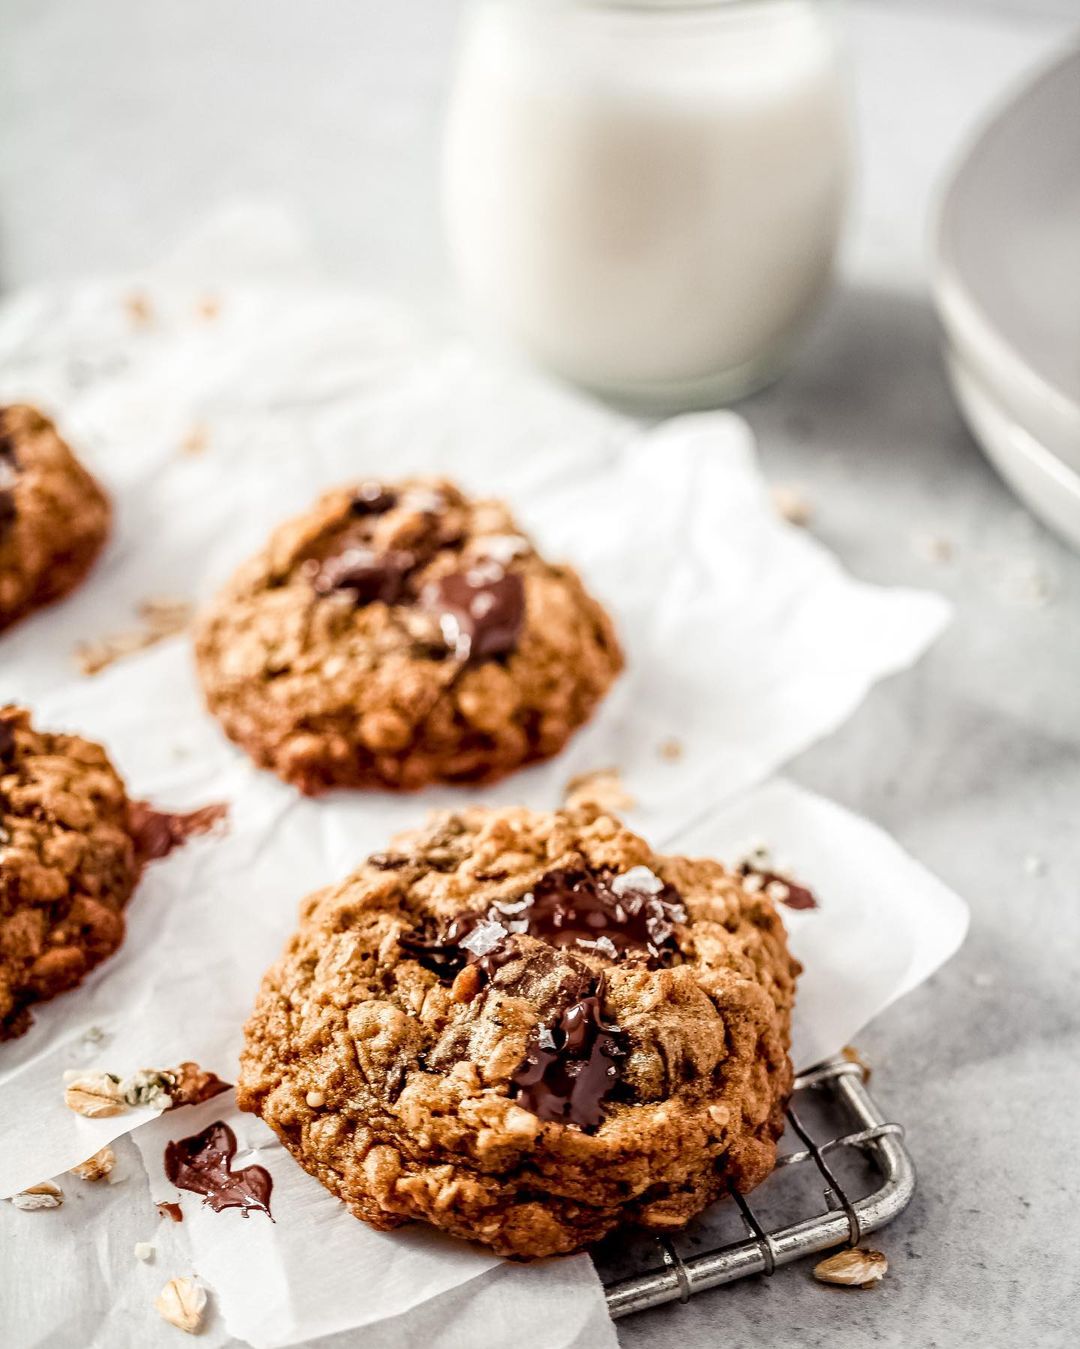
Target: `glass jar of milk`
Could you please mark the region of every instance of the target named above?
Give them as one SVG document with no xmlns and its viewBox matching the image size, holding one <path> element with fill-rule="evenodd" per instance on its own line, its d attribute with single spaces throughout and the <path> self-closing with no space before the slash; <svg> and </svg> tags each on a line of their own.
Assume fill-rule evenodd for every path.
<svg viewBox="0 0 1080 1349">
<path fill-rule="evenodd" d="M 603 394 L 651 409 L 705 406 L 737 398 L 776 375 L 826 287 L 841 226 L 849 157 L 846 99 L 830 4 L 813 0 L 472 0 L 466 15 L 448 121 L 445 167 L 445 205 L 451 251 L 467 297 L 485 325 L 509 335 L 552 369 Z"/>
</svg>

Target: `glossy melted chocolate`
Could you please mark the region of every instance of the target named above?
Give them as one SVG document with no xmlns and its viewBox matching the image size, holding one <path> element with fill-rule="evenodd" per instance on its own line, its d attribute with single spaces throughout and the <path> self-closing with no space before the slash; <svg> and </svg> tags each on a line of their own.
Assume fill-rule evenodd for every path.
<svg viewBox="0 0 1080 1349">
<path fill-rule="evenodd" d="M 223 803 L 211 804 L 191 812 L 181 813 L 162 812 L 155 809 L 147 802 L 135 801 L 129 804 L 128 827 L 134 841 L 137 856 L 141 865 L 166 857 L 190 838 L 211 832 L 223 824 L 228 818 L 228 806 Z"/>
<path fill-rule="evenodd" d="M 520 574 L 506 571 L 499 563 L 486 559 L 465 570 L 451 573 L 424 587 L 420 597 L 421 606 L 437 617 L 447 649 L 460 661 L 477 661 L 507 654 L 515 648 L 522 628 L 525 612 L 524 584 Z"/>
<path fill-rule="evenodd" d="M 530 1033 L 525 1059 L 512 1077 L 517 1102 L 543 1121 L 570 1124 L 586 1131 L 596 1130 L 603 1117 L 603 1103 L 616 1085 L 629 1048 L 626 1034 L 617 1026 L 604 1023 L 602 1016 L 600 980 L 592 993 L 566 1007 L 554 1025 L 539 1025 Z"/>
<path fill-rule="evenodd" d="M 164 1157 L 165 1171 L 169 1180 L 179 1188 L 203 1195 L 205 1201 L 215 1212 L 238 1206 L 246 1217 L 252 1210 L 264 1211 L 270 1217 L 270 1199 L 273 1183 L 269 1172 L 260 1165 L 252 1165 L 234 1172 L 229 1165 L 237 1149 L 236 1137 L 230 1127 L 222 1121 L 216 1121 L 199 1134 L 167 1144 Z"/>
</svg>

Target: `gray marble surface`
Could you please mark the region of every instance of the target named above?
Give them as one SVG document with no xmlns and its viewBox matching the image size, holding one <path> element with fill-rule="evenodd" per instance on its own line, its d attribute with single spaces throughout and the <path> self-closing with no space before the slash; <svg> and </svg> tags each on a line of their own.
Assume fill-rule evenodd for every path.
<svg viewBox="0 0 1080 1349">
<path fill-rule="evenodd" d="M 1009 496 L 961 426 L 943 379 L 923 263 L 928 200 L 950 159 L 979 116 L 1017 77 L 1076 33 L 1076 0 L 857 4 L 851 18 L 862 171 L 840 286 L 794 368 L 783 381 L 743 405 L 772 479 L 799 486 L 815 509 L 810 527 L 857 576 L 938 588 L 956 604 L 955 624 L 918 668 L 878 688 L 847 726 L 791 766 L 795 778 L 875 819 L 971 902 L 974 922 L 965 949 L 944 971 L 868 1029 L 860 1043 L 876 1068 L 875 1089 L 889 1113 L 906 1122 L 921 1181 L 911 1209 L 878 1239 L 892 1261 L 888 1280 L 871 1294 L 837 1292 L 817 1285 L 798 1267 L 621 1323 L 626 1346 L 1073 1345 L 1080 1314 L 1075 1257 L 1080 1245 L 1080 1183 L 1074 1158 L 1080 1088 L 1080 563 Z M 438 126 L 457 5 L 435 0 L 388 5 L 371 0 L 229 0 L 149 5 L 143 0 L 5 0 L 0 9 L 0 287 L 146 262 L 202 212 L 238 190 L 285 201 L 304 214 L 333 270 L 402 297 L 447 323 L 456 320 L 437 219 Z"/>
</svg>

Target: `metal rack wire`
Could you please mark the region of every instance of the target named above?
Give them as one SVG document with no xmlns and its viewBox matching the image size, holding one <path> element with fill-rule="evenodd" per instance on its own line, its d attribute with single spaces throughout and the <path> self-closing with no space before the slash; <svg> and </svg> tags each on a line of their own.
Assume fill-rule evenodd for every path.
<svg viewBox="0 0 1080 1349">
<path fill-rule="evenodd" d="M 784 1138 L 802 1145 L 778 1158 L 777 1171 L 755 1194 L 755 1205 L 784 1170 L 811 1162 L 824 1186 L 824 1210 L 770 1228 L 746 1197 L 731 1191 L 746 1234 L 743 1239 L 684 1257 L 669 1238 L 655 1238 L 661 1264 L 645 1272 L 606 1283 L 608 1310 L 614 1319 L 673 1301 L 685 1302 L 696 1293 L 754 1274 L 772 1275 L 777 1268 L 802 1257 L 842 1245 L 857 1245 L 867 1234 L 884 1226 L 903 1211 L 915 1191 L 915 1167 L 904 1145 L 902 1125 L 887 1121 L 866 1088 L 864 1070 L 857 1062 L 841 1057 L 829 1060 L 796 1079 Z M 838 1178 L 839 1162 L 845 1151 L 857 1153 L 868 1165 L 877 1187 L 853 1200 Z M 811 1097 L 830 1122 L 828 1141 L 817 1142 L 798 1111 Z"/>
</svg>

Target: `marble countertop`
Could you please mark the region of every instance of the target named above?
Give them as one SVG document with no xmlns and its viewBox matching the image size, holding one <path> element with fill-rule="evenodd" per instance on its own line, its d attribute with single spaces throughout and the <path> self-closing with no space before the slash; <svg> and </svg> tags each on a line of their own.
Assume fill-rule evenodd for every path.
<svg viewBox="0 0 1080 1349">
<path fill-rule="evenodd" d="M 882 1106 L 906 1124 L 921 1180 L 911 1208 L 876 1240 L 891 1260 L 889 1276 L 873 1293 L 843 1293 L 815 1284 L 799 1266 L 620 1323 L 623 1344 L 703 1349 L 708 1345 L 1072 1345 L 1080 1315 L 1073 1254 L 1080 1246 L 1080 1179 L 1069 1152 L 1080 1094 L 1080 558 L 1051 538 L 1006 491 L 963 428 L 945 385 L 923 263 L 927 209 L 934 186 L 978 117 L 1020 75 L 1075 35 L 1075 0 L 1003 0 L 944 5 L 870 2 L 851 7 L 853 66 L 862 173 L 840 282 L 828 309 L 788 377 L 740 407 L 756 431 L 769 477 L 799 489 L 814 510 L 809 526 L 859 577 L 938 588 L 957 606 L 953 627 L 916 669 L 878 687 L 849 724 L 791 766 L 797 780 L 875 819 L 971 902 L 974 922 L 961 955 L 860 1037 Z M 75 6 L 52 0 L 4 0 L 0 31 L 0 288 L 148 261 L 198 215 L 238 189 L 284 201 L 309 219 L 331 268 L 453 321 L 453 302 L 439 237 L 436 176 L 439 118 L 456 5 L 434 0 L 398 5 L 325 0 L 315 8 L 271 0 L 192 1 L 167 7 L 122 0 Z"/>
</svg>

